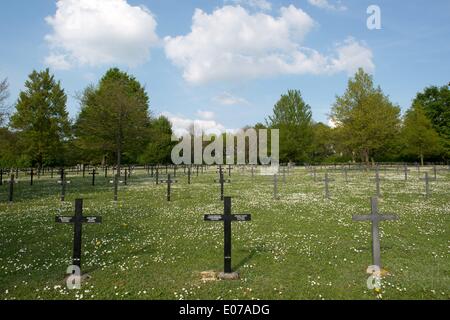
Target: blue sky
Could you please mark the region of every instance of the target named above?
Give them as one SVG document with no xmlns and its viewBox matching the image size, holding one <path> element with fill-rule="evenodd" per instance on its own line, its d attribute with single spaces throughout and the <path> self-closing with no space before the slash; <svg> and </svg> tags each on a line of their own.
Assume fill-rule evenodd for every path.
<svg viewBox="0 0 450 320">
<path fill-rule="evenodd" d="M 281 95 L 289 89 L 299 89 L 312 108 L 315 120 L 327 122 L 327 115 L 336 95 L 344 92 L 349 75 L 360 66 L 374 74 L 375 81 L 393 101 L 406 110 L 417 92 L 430 85 L 444 85 L 450 81 L 450 0 L 375 1 L 355 0 L 303 0 L 291 1 L 247 0 L 183 1 L 173 0 L 60 0 L 57 12 L 56 1 L 46 0 L 4 0 L 0 10 L 0 26 L 2 37 L 0 52 L 0 78 L 8 77 L 11 89 L 11 104 L 15 101 L 29 73 L 49 66 L 69 94 L 68 108 L 72 117 L 76 116 L 80 106 L 73 97 L 90 83 L 95 83 L 109 67 L 116 66 L 136 76 L 146 87 L 151 98 L 151 110 L 156 115 L 163 113 L 171 118 L 177 130 L 185 128 L 194 120 L 205 128 L 234 129 L 264 121 Z M 381 8 L 382 30 L 369 30 L 366 25 L 367 9 L 373 3 Z"/>
</svg>

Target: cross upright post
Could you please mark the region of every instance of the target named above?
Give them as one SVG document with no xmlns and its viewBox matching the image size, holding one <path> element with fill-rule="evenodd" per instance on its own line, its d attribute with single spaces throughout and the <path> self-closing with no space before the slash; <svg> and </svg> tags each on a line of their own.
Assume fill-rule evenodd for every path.
<svg viewBox="0 0 450 320">
<path fill-rule="evenodd" d="M 219 180 L 215 182 L 221 183 L 220 184 L 220 197 L 222 202 L 224 199 L 224 184 L 227 183 L 231 183 L 231 181 L 229 180 L 225 180 L 223 172 L 223 169 L 221 165 L 219 168 Z"/>
<path fill-rule="evenodd" d="M 9 185 L 9 195 L 8 199 L 11 204 L 13 201 L 13 196 L 15 180 L 15 176 L 14 173 L 12 173 L 10 178 Z"/>
<path fill-rule="evenodd" d="M 30 186 L 33 186 L 34 171 L 32 167 L 30 170 Z"/>
<path fill-rule="evenodd" d="M 71 217 L 65 217 L 59 216 L 55 217 L 55 222 L 59 224 L 74 224 L 73 253 L 73 266 L 78 266 L 81 270 L 81 263 L 82 241 L 82 224 L 98 224 L 102 223 L 102 217 L 83 217 L 83 200 L 78 198 L 75 202 L 75 216 Z"/>
<path fill-rule="evenodd" d="M 353 221 L 372 221 L 372 255 L 373 265 L 378 266 L 381 270 L 382 266 L 381 263 L 381 259 L 380 238 L 379 225 L 381 221 L 393 221 L 398 220 L 398 216 L 394 215 L 387 215 L 385 214 L 381 215 L 378 208 L 378 197 L 371 197 L 371 215 L 353 216 Z"/>
<path fill-rule="evenodd" d="M 92 174 L 91 172 L 90 175 L 92 175 L 92 186 L 95 186 L 96 175 L 98 175 L 97 170 L 96 172 L 96 168 L 93 168 Z"/>
<path fill-rule="evenodd" d="M 232 221 L 242 222 L 251 221 L 251 214 L 239 214 L 233 215 L 231 210 L 232 204 L 231 197 L 224 197 L 224 215 L 205 215 L 204 220 L 206 221 L 215 222 L 224 221 L 224 271 L 219 277 L 224 280 L 236 280 L 240 277 L 237 273 L 233 273 L 232 268 Z"/>
</svg>

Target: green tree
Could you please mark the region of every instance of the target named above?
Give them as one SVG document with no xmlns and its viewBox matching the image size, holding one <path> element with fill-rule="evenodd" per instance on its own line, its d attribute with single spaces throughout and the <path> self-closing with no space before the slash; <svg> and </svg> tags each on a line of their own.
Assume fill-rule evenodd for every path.
<svg viewBox="0 0 450 320">
<path fill-rule="evenodd" d="M 299 90 L 289 90 L 287 94 L 281 96 L 281 98 L 274 107 L 273 115 L 268 118 L 267 124 L 270 129 L 280 129 L 280 162 L 289 162 L 291 161 L 298 162 L 308 161 L 311 149 L 313 136 L 311 107 L 305 103 Z"/>
<path fill-rule="evenodd" d="M 413 103 L 414 105 L 419 104 L 421 105 L 425 113 L 430 120 L 434 128 L 443 139 L 447 157 L 450 157 L 450 91 L 449 86 L 443 86 L 439 88 L 435 86 L 426 88 L 422 93 L 418 93 Z"/>
<path fill-rule="evenodd" d="M 441 149 L 441 142 L 438 134 L 433 127 L 431 120 L 427 116 L 423 107 L 418 102 L 405 114 L 404 125 L 402 131 L 402 137 L 404 141 L 405 148 L 404 153 L 407 155 L 412 155 L 419 158 L 423 167 L 425 157 L 437 154 Z"/>
<path fill-rule="evenodd" d="M 329 158 L 336 154 L 335 145 L 334 147 L 333 129 L 326 125 L 322 123 L 317 123 L 313 125 L 313 131 L 314 135 L 313 142 L 313 161 L 320 163 L 325 162 Z"/>
<path fill-rule="evenodd" d="M 167 117 L 162 116 L 158 118 L 153 120 L 152 120 L 150 125 L 149 132 L 149 141 L 144 151 L 140 157 L 140 162 L 146 164 L 166 164 L 170 163 L 171 159 L 171 153 L 174 143 L 171 139 L 173 134 L 172 125 Z"/>
<path fill-rule="evenodd" d="M 70 136 L 70 124 L 66 107 L 67 97 L 59 82 L 55 81 L 54 76 L 50 74 L 49 69 L 41 72 L 33 71 L 29 77 L 25 84 L 25 90 L 20 93 L 18 101 L 16 105 L 16 111 L 11 118 L 11 127 L 17 131 L 23 152 L 31 161 L 33 165 L 36 164 L 41 167 L 45 164 L 51 165 L 64 163 L 64 143 Z"/>
<path fill-rule="evenodd" d="M 394 105 L 390 102 L 388 97 L 384 95 L 380 87 L 375 88 L 373 82 L 373 78 L 362 69 L 359 69 L 355 76 L 349 80 L 347 89 L 343 96 L 337 97 L 332 109 L 331 116 L 337 127 L 337 132 L 340 138 L 339 141 L 341 150 L 349 150 L 353 156 L 359 155 L 362 161 L 369 164 L 370 160 L 378 153 L 386 152 L 391 144 L 390 140 L 394 139 L 399 133 L 401 121 L 400 120 L 400 108 Z"/>
<path fill-rule="evenodd" d="M 81 100 L 81 111 L 75 124 L 76 142 L 81 149 L 94 154 L 104 156 L 111 155 L 116 158 L 117 170 L 119 175 L 123 155 L 133 160 L 144 148 L 150 124 L 149 99 L 145 90 L 135 78 L 115 68 L 109 70 L 96 86 L 90 86 L 85 90 Z"/>
</svg>

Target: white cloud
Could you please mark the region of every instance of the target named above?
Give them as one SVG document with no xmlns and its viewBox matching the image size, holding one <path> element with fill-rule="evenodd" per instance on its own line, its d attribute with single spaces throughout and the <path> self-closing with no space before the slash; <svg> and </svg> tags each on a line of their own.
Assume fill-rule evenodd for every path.
<svg viewBox="0 0 450 320">
<path fill-rule="evenodd" d="M 198 110 L 197 112 L 197 116 L 204 120 L 211 120 L 215 118 L 215 113 L 210 111 L 206 111 Z"/>
<path fill-rule="evenodd" d="M 246 99 L 234 96 L 231 94 L 227 92 L 224 92 L 214 97 L 213 101 L 214 101 L 222 105 L 228 106 L 235 105 L 249 104 L 249 103 Z"/>
<path fill-rule="evenodd" d="M 272 5 L 269 1 L 263 0 L 225 0 L 225 2 L 231 2 L 238 5 L 246 6 L 257 9 L 269 11 L 272 9 Z"/>
<path fill-rule="evenodd" d="M 203 132 L 206 134 L 220 134 L 228 131 L 225 126 L 213 120 L 197 119 L 190 119 L 183 117 L 179 115 L 175 115 L 166 112 L 162 114 L 167 117 L 172 124 L 172 128 L 175 135 L 179 137 L 191 133 L 194 127 L 196 133 Z"/>
<path fill-rule="evenodd" d="M 146 62 L 150 55 L 150 48 L 158 43 L 159 39 L 155 32 L 157 24 L 152 14 L 147 8 L 140 6 L 132 6 L 125 0 L 58 0 L 56 14 L 46 18 L 46 22 L 52 27 L 52 33 L 44 37 L 50 46 L 50 52 L 46 60 L 47 64 L 58 69 L 67 69 L 76 65 L 96 66 L 106 64 L 122 64 L 132 67 Z"/>
<path fill-rule="evenodd" d="M 347 9 L 347 7 L 342 4 L 341 1 L 338 1 L 334 4 L 330 3 L 329 0 L 308 0 L 308 1 L 310 4 L 319 8 L 334 11 L 346 11 Z"/>
<path fill-rule="evenodd" d="M 170 37 L 165 37 L 165 46 L 166 56 L 177 66 L 183 70 L 183 76 L 186 81 L 193 84 L 200 84 L 220 80 L 248 79 L 267 76 L 290 74 L 330 74 L 338 72 L 352 73 L 356 68 L 362 67 L 370 72 L 374 69 L 371 50 L 364 44 L 350 38 L 335 47 L 334 52 L 328 55 L 324 55 L 315 50 L 302 45 L 304 38 L 313 28 L 316 24 L 314 20 L 302 10 L 292 6 L 280 8 L 280 15 L 276 17 L 263 13 L 252 14 L 240 6 L 227 6 L 220 8 L 209 14 L 197 8 L 194 14 L 190 33 L 184 36 Z"/>
</svg>

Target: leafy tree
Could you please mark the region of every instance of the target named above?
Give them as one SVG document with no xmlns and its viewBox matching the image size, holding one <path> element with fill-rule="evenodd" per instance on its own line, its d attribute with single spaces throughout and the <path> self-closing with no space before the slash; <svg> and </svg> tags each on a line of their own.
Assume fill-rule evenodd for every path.
<svg viewBox="0 0 450 320">
<path fill-rule="evenodd" d="M 331 117 L 336 124 L 342 150 L 350 150 L 353 156 L 359 155 L 362 161 L 369 164 L 371 158 L 378 153 L 386 151 L 390 144 L 390 140 L 394 139 L 399 132 L 400 128 L 400 108 L 392 104 L 387 96 L 383 94 L 381 88 L 375 88 L 373 82 L 372 76 L 359 69 L 354 78 L 350 79 L 348 83 L 348 88 L 343 96 L 337 97 L 332 109 Z"/>
<path fill-rule="evenodd" d="M 424 90 L 424 92 L 418 93 L 413 103 L 414 105 L 419 104 L 421 105 L 425 113 L 430 120 L 434 128 L 443 139 L 446 151 L 446 156 L 450 158 L 450 92 L 449 86 L 444 86 L 439 88 L 435 86 L 429 87 Z"/>
<path fill-rule="evenodd" d="M 0 126 L 2 125 L 7 109 L 6 105 L 6 101 L 9 97 L 9 89 L 8 91 L 9 85 L 7 79 L 4 79 L 4 80 L 0 82 Z"/>
<path fill-rule="evenodd" d="M 89 86 L 85 91 L 81 100 L 81 111 L 75 124 L 76 141 L 80 148 L 97 155 L 101 152 L 103 156 L 112 155 L 116 157 L 117 170 L 119 175 L 122 157 L 135 158 L 145 145 L 150 123 L 149 104 L 149 99 L 145 90 L 135 78 L 115 68 L 109 70 L 96 86 Z"/>
<path fill-rule="evenodd" d="M 425 157 L 434 155 L 439 152 L 441 148 L 440 137 L 433 127 L 431 120 L 427 116 L 423 107 L 419 103 L 415 103 L 411 109 L 405 114 L 404 125 L 402 132 L 405 147 L 404 154 L 411 155 L 417 156 L 420 160 L 423 167 L 424 164 L 424 159 Z"/>
<path fill-rule="evenodd" d="M 158 118 L 153 120 L 152 120 L 150 125 L 149 132 L 149 138 L 150 140 L 140 158 L 140 163 L 151 164 L 165 164 L 170 163 L 171 157 L 171 151 L 174 145 L 171 139 L 173 134 L 172 125 L 166 117 L 162 116 Z"/>
<path fill-rule="evenodd" d="M 18 101 L 16 105 L 16 111 L 11 118 L 11 127 L 17 131 L 22 149 L 24 154 L 31 160 L 32 164 L 37 164 L 40 168 L 45 164 L 52 165 L 64 162 L 64 142 L 70 135 L 70 124 L 66 107 L 67 97 L 59 82 L 55 81 L 54 76 L 50 74 L 49 69 L 46 70 L 41 72 L 33 71 L 29 77 L 25 84 L 25 90 L 20 93 Z"/>
<path fill-rule="evenodd" d="M 280 162 L 288 162 L 292 161 L 297 162 L 308 161 L 311 149 L 313 136 L 311 107 L 305 103 L 299 90 L 289 90 L 287 94 L 281 96 L 281 98 L 274 107 L 273 115 L 268 118 L 267 123 L 268 127 L 272 129 L 280 129 Z"/>
<path fill-rule="evenodd" d="M 335 145 L 334 147 L 333 129 L 326 125 L 322 123 L 317 123 L 313 125 L 313 131 L 314 135 L 313 142 L 314 149 L 313 150 L 313 157 L 314 161 L 319 163 L 324 162 L 329 158 L 336 154 Z"/>
</svg>

